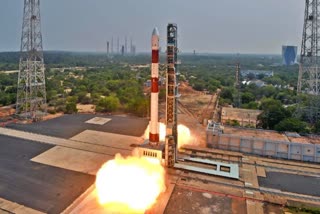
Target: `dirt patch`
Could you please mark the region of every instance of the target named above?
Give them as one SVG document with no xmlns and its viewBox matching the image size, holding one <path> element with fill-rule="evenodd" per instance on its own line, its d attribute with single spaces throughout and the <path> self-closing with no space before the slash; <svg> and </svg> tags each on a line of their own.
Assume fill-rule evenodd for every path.
<svg viewBox="0 0 320 214">
<path fill-rule="evenodd" d="M 94 113 L 95 111 L 95 105 L 89 104 L 84 105 L 82 104 L 77 104 L 78 113 Z"/>
</svg>

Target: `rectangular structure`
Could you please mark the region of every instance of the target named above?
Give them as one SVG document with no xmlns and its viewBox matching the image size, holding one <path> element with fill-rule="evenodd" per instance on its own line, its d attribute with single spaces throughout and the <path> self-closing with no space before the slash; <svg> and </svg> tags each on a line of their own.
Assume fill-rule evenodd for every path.
<svg viewBox="0 0 320 214">
<path fill-rule="evenodd" d="M 239 168 L 238 164 L 230 164 L 219 162 L 213 161 L 206 159 L 187 157 L 189 158 L 180 159 L 180 161 L 174 165 L 175 168 L 185 170 L 201 173 L 212 175 L 215 175 L 229 178 L 238 179 L 239 179 Z M 201 167 L 192 165 L 192 163 L 194 163 L 201 164 L 205 167 Z M 186 163 L 190 161 L 191 164 Z"/>
<path fill-rule="evenodd" d="M 297 62 L 297 46 L 282 46 L 282 55 L 283 65 L 287 65 L 287 66 L 296 64 Z"/>
<path fill-rule="evenodd" d="M 220 132 L 216 132 L 212 127 L 213 126 L 209 124 L 207 128 L 206 135 L 207 147 L 212 148 L 227 150 L 263 156 L 293 160 L 312 162 L 320 163 L 320 145 L 318 144 L 296 143 L 283 141 L 279 141 L 259 138 L 239 136 L 235 135 L 228 134 L 224 134 Z"/>
<path fill-rule="evenodd" d="M 258 116 L 263 112 L 259 110 L 244 109 L 234 108 L 223 107 L 222 110 L 221 116 L 221 120 L 222 124 L 230 125 L 231 124 L 235 121 L 239 122 L 240 126 L 243 126 L 256 127 L 258 119 L 257 120 Z"/>
</svg>

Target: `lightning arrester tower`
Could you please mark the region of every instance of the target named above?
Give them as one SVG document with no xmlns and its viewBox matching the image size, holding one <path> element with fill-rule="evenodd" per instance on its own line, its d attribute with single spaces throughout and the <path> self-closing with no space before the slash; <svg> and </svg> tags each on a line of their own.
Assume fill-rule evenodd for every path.
<svg viewBox="0 0 320 214">
<path fill-rule="evenodd" d="M 21 41 L 21 49 L 19 67 L 18 84 L 17 93 L 16 114 L 24 118 L 35 120 L 33 121 L 40 120 L 46 113 L 46 97 L 45 74 L 45 69 L 44 65 L 42 41 L 40 11 L 40 0 L 24 0 L 24 10 Z"/>
<path fill-rule="evenodd" d="M 309 94 L 310 101 L 307 108 L 302 109 L 299 103 L 298 111 L 303 112 L 309 118 L 310 122 L 314 122 L 320 118 L 320 81 L 319 54 L 320 48 L 319 44 L 320 34 L 320 0 L 306 0 L 304 22 L 301 50 L 299 73 L 297 88 L 297 93 L 302 93 Z"/>
<path fill-rule="evenodd" d="M 315 95 L 320 95 L 320 79 L 319 58 L 320 44 L 318 44 L 320 36 L 320 19 L 320 0 L 306 0 L 304 23 L 302 42 L 301 51 L 300 64 L 298 84 L 297 89 L 298 93 L 305 93 Z"/>
</svg>

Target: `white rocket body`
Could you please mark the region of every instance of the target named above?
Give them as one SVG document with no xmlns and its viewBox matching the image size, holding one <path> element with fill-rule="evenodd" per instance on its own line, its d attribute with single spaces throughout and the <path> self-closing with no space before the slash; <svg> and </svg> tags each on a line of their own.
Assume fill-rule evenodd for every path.
<svg viewBox="0 0 320 214">
<path fill-rule="evenodd" d="M 152 36 L 151 42 L 152 46 L 152 55 L 151 76 L 151 103 L 150 101 L 151 107 L 151 115 L 149 127 L 149 141 L 151 145 L 158 145 L 159 143 L 159 120 L 158 116 L 159 94 L 159 88 L 158 84 L 159 80 L 159 33 L 156 27 L 153 31 Z"/>
</svg>

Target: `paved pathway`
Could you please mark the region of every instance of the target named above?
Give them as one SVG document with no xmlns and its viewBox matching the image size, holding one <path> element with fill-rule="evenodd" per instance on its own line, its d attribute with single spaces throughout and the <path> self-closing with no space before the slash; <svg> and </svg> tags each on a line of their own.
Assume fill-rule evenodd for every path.
<svg viewBox="0 0 320 214">
<path fill-rule="evenodd" d="M 103 154 L 114 156 L 117 153 L 121 152 L 122 155 L 129 155 L 131 154 L 131 150 L 127 150 L 125 149 L 106 146 L 89 143 L 82 142 L 71 140 L 60 138 L 44 135 L 31 133 L 12 129 L 4 128 L 0 128 L 0 135 L 3 135 L 18 138 L 29 140 L 37 142 L 43 143 L 60 146 L 76 149 L 81 150 Z M 132 142 L 135 143 L 137 142 Z"/>
</svg>

